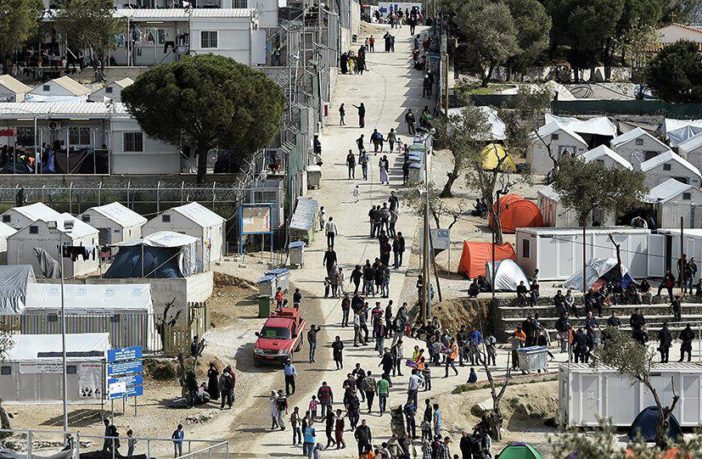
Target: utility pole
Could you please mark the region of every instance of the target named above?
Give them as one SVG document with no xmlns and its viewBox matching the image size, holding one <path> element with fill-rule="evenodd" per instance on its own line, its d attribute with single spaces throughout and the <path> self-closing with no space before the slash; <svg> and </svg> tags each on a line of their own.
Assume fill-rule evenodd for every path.
<svg viewBox="0 0 702 459">
<path fill-rule="evenodd" d="M 68 219 L 61 222 L 54 222 L 59 233 L 59 246 L 58 255 L 60 259 L 61 277 L 61 324 L 62 346 L 62 387 L 63 409 L 63 428 L 64 432 L 68 432 L 68 411 L 67 388 L 67 362 L 66 339 L 66 325 L 65 302 L 65 297 L 64 290 L 65 284 L 63 248 L 63 232 L 71 234 L 74 224 L 73 219 Z M 58 228 L 59 223 L 63 224 L 63 229 Z"/>
</svg>

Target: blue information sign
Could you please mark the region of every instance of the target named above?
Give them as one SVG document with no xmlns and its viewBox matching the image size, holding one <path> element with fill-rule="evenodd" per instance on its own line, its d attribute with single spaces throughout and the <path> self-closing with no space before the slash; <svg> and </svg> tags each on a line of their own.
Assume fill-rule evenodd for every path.
<svg viewBox="0 0 702 459">
<path fill-rule="evenodd" d="M 119 361 L 129 360 L 133 360 L 142 359 L 142 346 L 132 346 L 134 347 L 119 348 L 108 350 L 108 362 L 111 363 Z"/>
<path fill-rule="evenodd" d="M 108 359 L 107 369 L 108 399 L 113 400 L 123 398 L 143 395 L 143 383 L 142 346 L 134 346 L 130 347 L 113 349 L 108 351 Z"/>
</svg>

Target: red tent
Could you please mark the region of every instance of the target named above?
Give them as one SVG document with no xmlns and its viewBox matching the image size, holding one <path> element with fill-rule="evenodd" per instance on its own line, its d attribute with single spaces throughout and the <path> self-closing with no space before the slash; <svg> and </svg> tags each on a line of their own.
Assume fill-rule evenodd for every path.
<svg viewBox="0 0 702 459">
<path fill-rule="evenodd" d="M 480 275 L 486 275 L 485 264 L 492 261 L 492 244 L 488 242 L 464 241 L 463 251 L 461 257 L 458 268 L 458 272 L 464 274 L 469 278 L 474 278 Z M 507 243 L 500 245 L 495 245 L 495 261 L 506 259 L 516 260 L 516 255 L 511 244 Z"/>
<path fill-rule="evenodd" d="M 540 209 L 532 202 L 518 195 L 509 194 L 500 199 L 500 217 L 502 230 L 506 233 L 514 233 L 516 228 L 525 227 L 544 227 L 543 218 Z M 495 210 L 497 205 L 495 202 L 494 206 Z"/>
</svg>

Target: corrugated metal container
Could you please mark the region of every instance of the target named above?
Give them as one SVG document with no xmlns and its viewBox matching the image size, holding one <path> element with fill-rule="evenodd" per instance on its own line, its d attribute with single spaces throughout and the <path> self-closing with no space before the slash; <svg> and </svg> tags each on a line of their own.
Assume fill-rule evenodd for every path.
<svg viewBox="0 0 702 459">
<path fill-rule="evenodd" d="M 568 426 L 597 426 L 600 419 L 609 419 L 614 426 L 630 426 L 635 417 L 646 407 L 655 405 L 652 394 L 641 384 L 630 380 L 612 368 L 602 367 L 594 368 L 587 364 L 572 364 L 561 364 L 559 371 L 559 417 L 561 422 Z M 702 365 L 694 363 L 681 363 L 656 364 L 653 369 L 652 381 L 663 404 L 671 404 L 673 395 L 673 386 L 680 399 L 673 413 L 682 427 L 696 427 L 702 424 Z"/>
</svg>

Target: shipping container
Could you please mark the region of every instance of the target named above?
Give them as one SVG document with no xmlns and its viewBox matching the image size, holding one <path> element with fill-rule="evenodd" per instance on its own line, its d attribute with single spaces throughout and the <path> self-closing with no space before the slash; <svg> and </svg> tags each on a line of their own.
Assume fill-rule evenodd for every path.
<svg viewBox="0 0 702 459">
<path fill-rule="evenodd" d="M 628 427 L 639 413 L 647 407 L 656 405 L 649 390 L 640 383 L 629 379 L 612 368 L 604 367 L 595 368 L 587 364 L 579 363 L 561 364 L 559 371 L 559 422 L 569 427 L 598 427 L 600 419 L 608 419 L 615 426 Z M 673 389 L 680 398 L 673 413 L 682 427 L 698 427 L 702 422 L 702 365 L 695 363 L 677 363 L 655 364 L 652 371 L 652 382 L 664 406 L 672 403 Z"/>
</svg>

